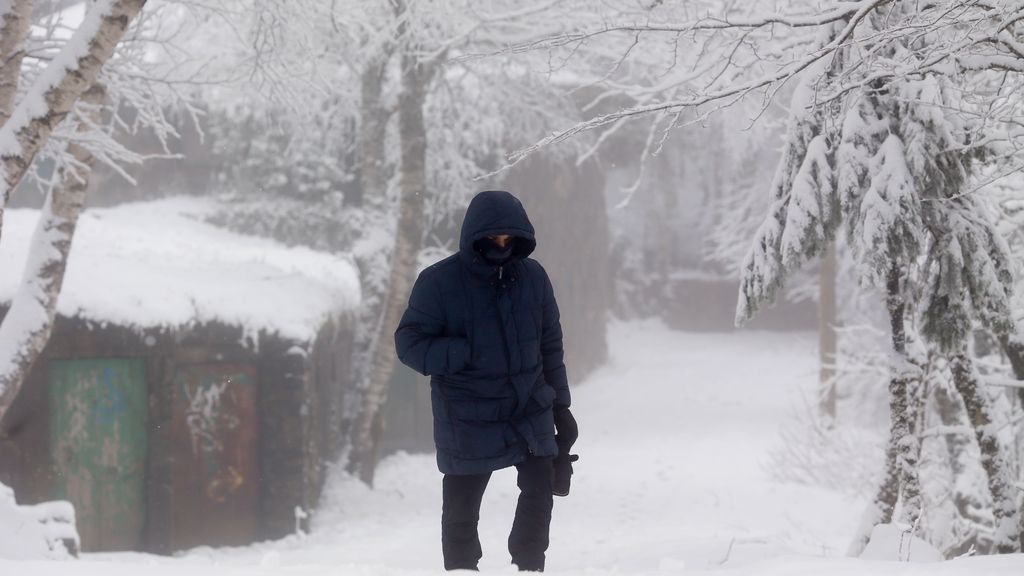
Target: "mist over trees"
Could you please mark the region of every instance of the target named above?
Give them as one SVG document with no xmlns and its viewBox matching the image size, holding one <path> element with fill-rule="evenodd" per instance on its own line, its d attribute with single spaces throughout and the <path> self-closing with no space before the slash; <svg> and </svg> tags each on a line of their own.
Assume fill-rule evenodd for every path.
<svg viewBox="0 0 1024 576">
<path fill-rule="evenodd" d="M 670 133 L 755 100 L 765 114 L 787 84 L 792 85 L 783 148 L 769 191 L 769 206 L 742 264 L 737 319 L 741 324 L 775 299 L 789 278 L 825 253 L 828 263 L 842 223 L 861 284 L 883 293 L 891 338 L 889 369 L 890 435 L 883 478 L 853 553 L 861 551 L 873 526 L 891 521 L 898 506 L 901 521 L 916 528 L 926 505 L 921 484 L 923 423 L 930 396 L 940 389 L 967 408 L 961 417 L 972 427 L 979 449 L 993 515 L 983 545 L 997 552 L 1018 552 L 1024 539 L 1018 493 L 1012 488 L 1021 460 L 992 429 L 996 409 L 972 360 L 975 334 L 988 334 L 1012 358 L 1019 321 L 1012 313 L 1014 257 L 996 225 L 998 214 L 984 192 L 994 172 L 1005 174 L 1020 171 L 1020 133 L 1014 121 L 1022 60 L 1018 29 L 1024 10 L 1020 2 L 938 2 L 925 4 L 879 0 L 828 4 L 775 3 L 771 6 L 726 6 L 695 2 L 683 7 L 657 2 L 597 13 L 571 31 L 535 38 L 503 50 L 511 53 L 540 51 L 603 64 L 608 78 L 673 59 L 664 73 L 635 76 L 623 94 L 657 84 L 659 94 L 565 128 L 512 155 L 512 160 L 592 130 L 614 131 L 633 118 L 653 118 L 644 152 L 662 151 Z M 943 376 L 931 374 L 923 357 L 930 352 L 949 364 Z M 629 43 L 617 52 L 607 50 L 618 41 Z M 609 81 L 607 95 L 618 88 Z"/>
<path fill-rule="evenodd" d="M 873 498 L 849 552 L 859 555 L 876 525 L 899 521 L 951 557 L 966 553 L 1014 553 L 1024 545 L 1024 385 L 1024 286 L 1020 274 L 1024 249 L 1022 86 L 1024 78 L 1024 2 L 1017 0 L 863 0 L 738 2 L 431 0 L 89 1 L 73 35 L 66 34 L 66 2 L 0 0 L 0 218 L 9 198 L 44 208 L 23 287 L 0 323 L 0 418 L 47 340 L 78 215 L 85 206 L 181 194 L 211 196 L 219 203 L 212 222 L 235 231 L 350 257 L 359 269 L 362 294 L 351 352 L 351 391 L 338 415 L 345 431 L 334 450 L 347 470 L 372 485 L 386 427 L 384 414 L 396 375 L 392 335 L 418 270 L 457 249 L 459 222 L 469 198 L 480 189 L 507 187 L 520 196 L 539 225 L 540 248 L 565 308 L 570 377 L 574 382 L 604 362 L 606 320 L 657 317 L 680 323 L 726 299 L 730 318 L 709 320 L 698 329 L 725 330 L 775 313 L 782 326 L 820 331 L 822 388 L 804 425 L 815 433 L 779 457 L 805 482 L 825 482 L 843 472 L 829 450 L 866 460 Z M 849 431 L 878 426 L 881 412 L 886 436 L 870 446 L 844 446 Z"/>
</svg>

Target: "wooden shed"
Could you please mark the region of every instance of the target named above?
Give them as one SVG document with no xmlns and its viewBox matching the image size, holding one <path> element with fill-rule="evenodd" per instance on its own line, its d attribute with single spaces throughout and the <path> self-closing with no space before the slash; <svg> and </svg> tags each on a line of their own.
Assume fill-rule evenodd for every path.
<svg viewBox="0 0 1024 576">
<path fill-rule="evenodd" d="M 358 277 L 350 260 L 222 231 L 201 221 L 210 205 L 198 200 L 177 199 L 87 212 L 79 226 L 51 340 L 0 427 L 0 481 L 12 486 L 21 504 L 63 498 L 73 502 L 84 551 L 135 550 L 166 552 L 202 545 L 236 545 L 293 533 L 318 500 L 328 462 L 336 456 L 351 342 L 350 311 L 359 301 Z M 36 213 L 10 210 L 5 218 L 5 246 L 0 252 L 0 269 L 10 270 L 24 250 Z M 10 296 L 16 283 L 0 279 L 0 301 Z"/>
</svg>

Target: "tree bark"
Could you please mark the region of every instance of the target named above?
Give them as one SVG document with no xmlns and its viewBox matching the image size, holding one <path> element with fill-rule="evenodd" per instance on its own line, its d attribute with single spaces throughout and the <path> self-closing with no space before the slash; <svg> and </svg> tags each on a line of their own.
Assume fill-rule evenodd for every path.
<svg viewBox="0 0 1024 576">
<path fill-rule="evenodd" d="M 72 241 L 79 216 L 83 208 L 91 169 L 95 161 L 93 155 L 85 148 L 73 142 L 68 147 L 68 151 L 82 168 L 77 172 L 72 169 L 62 174 L 60 183 L 52 188 L 47 196 L 34 233 L 22 282 L 0 327 L 0 358 L 10 363 L 8 368 L 0 373 L 0 421 L 19 391 L 26 376 L 45 346 L 51 333 Z M 91 108 L 89 121 L 94 125 L 99 122 L 98 113 L 106 92 L 97 84 L 81 97 Z M 78 131 L 84 132 L 93 128 L 83 124 Z"/>
<path fill-rule="evenodd" d="M 920 444 L 914 429 L 915 411 L 911 410 L 910 393 L 912 387 L 919 378 L 918 372 L 911 362 L 906 347 L 907 340 L 905 322 L 906 305 L 903 293 L 904 276 L 900 265 L 893 263 L 887 275 L 886 290 L 886 301 L 890 322 L 893 354 L 889 387 L 890 413 L 890 435 L 887 447 L 885 475 L 877 493 L 865 516 L 860 533 L 851 547 L 851 555 L 858 555 L 867 543 L 874 525 L 892 521 L 896 504 L 902 494 L 903 505 L 901 519 L 912 526 L 916 524 L 922 510 L 922 494 L 918 471 Z"/>
<path fill-rule="evenodd" d="M 110 57 L 129 26 L 145 4 L 147 0 L 98 0 L 90 9 L 78 30 L 74 34 L 63 51 L 51 62 L 0 129 L 0 143 L 15 143 L 16 146 L 0 148 L 0 234 L 2 230 L 3 212 L 11 193 L 21 180 L 56 126 L 65 118 L 81 95 L 94 84 L 104 64 Z M 0 357 L 0 392 L 6 388 L 10 366 L 8 358 Z"/>
<path fill-rule="evenodd" d="M 999 334 L 1000 345 L 1010 362 L 1014 377 L 1018 380 L 1024 380 L 1024 341 L 1021 336 L 1024 332 L 1024 325 L 1018 325 L 1015 334 Z M 1024 501 L 1022 501 L 1021 506 L 1018 510 L 1018 540 L 1022 550 L 1024 550 Z M 1016 392 L 1021 408 L 1024 409 L 1024 388 L 1017 388 Z"/>
<path fill-rule="evenodd" d="M 391 49 L 385 48 L 382 52 L 369 60 L 361 75 L 360 124 L 357 139 L 359 154 L 358 162 L 360 187 L 359 196 L 364 207 L 382 211 L 385 207 L 388 179 L 386 148 L 386 134 L 390 113 L 383 100 L 383 89 L 388 65 L 391 60 Z"/>
<path fill-rule="evenodd" d="M 821 260 L 819 272 L 819 312 L 818 316 L 819 340 L 819 375 L 820 387 L 819 410 L 823 421 L 828 428 L 835 426 L 837 395 L 835 377 L 835 366 L 837 350 L 837 341 L 836 328 L 838 321 L 836 294 L 837 255 L 835 241 L 825 251 Z"/>
<path fill-rule="evenodd" d="M 14 106 L 21 75 L 21 68 L 24 55 L 24 44 L 29 31 L 32 4 L 32 0 L 12 0 L 7 11 L 0 15 L 0 127 L 10 119 Z"/>
<path fill-rule="evenodd" d="M 992 408 L 982 388 L 966 347 L 952 356 L 950 365 L 956 390 L 963 399 L 969 421 L 974 429 L 981 453 L 981 463 L 987 475 L 989 489 L 992 494 L 995 529 L 993 535 L 996 553 L 1015 553 L 1020 551 L 1022 544 L 1019 529 L 1019 512 L 1016 505 L 1015 489 L 1009 464 L 992 423 Z"/>
<path fill-rule="evenodd" d="M 1024 333 L 1024 325 L 1018 328 L 1018 334 L 1012 335 L 1003 334 L 999 336 L 999 340 L 1002 350 L 1009 360 L 1014 376 L 1018 380 L 1024 380 L 1024 341 L 1020 341 L 1020 334 Z M 1024 407 L 1024 388 L 1017 388 L 1016 393 L 1023 409 Z"/>
<path fill-rule="evenodd" d="M 365 392 L 370 386 L 373 357 L 380 336 L 384 302 L 387 296 L 392 246 L 388 243 L 373 243 L 355 249 L 355 259 L 360 271 L 361 300 L 353 349 L 352 372 L 353 387 L 346 403 L 344 447 L 351 450 L 355 444 L 356 428 L 366 425 L 360 420 Z M 383 86 L 390 53 L 383 53 L 368 62 L 361 75 L 360 119 L 357 140 L 359 176 L 359 199 L 365 215 L 367 227 L 387 226 L 389 222 L 387 199 L 389 181 L 386 153 L 386 134 L 389 115 L 382 98 Z M 356 471 L 355 459 L 362 457 L 362 451 L 348 452 L 350 470 Z"/>
<path fill-rule="evenodd" d="M 393 333 L 405 309 L 417 269 L 417 259 L 423 234 L 422 223 L 426 190 L 426 131 L 423 114 L 427 87 L 430 81 L 432 66 L 420 63 L 414 53 L 406 47 L 401 56 L 402 76 L 402 89 L 398 104 L 399 135 L 401 143 L 401 160 L 399 212 L 392 255 L 387 295 L 384 301 L 382 320 L 372 355 L 371 370 L 354 425 L 352 447 L 348 468 L 371 486 L 378 456 L 377 450 L 384 428 L 382 409 L 387 400 L 389 384 L 393 374 L 396 354 Z"/>
<path fill-rule="evenodd" d="M 914 429 L 915 411 L 911 409 L 910 395 L 919 376 L 908 355 L 906 346 L 907 340 L 905 324 L 906 305 L 903 293 L 904 274 L 900 266 L 894 264 L 889 272 L 887 280 L 887 307 L 889 312 L 894 356 L 889 388 L 890 398 L 891 441 L 897 448 L 897 467 L 899 471 L 903 521 L 911 525 L 915 525 L 922 511 L 922 495 L 918 472 L 920 453 L 920 444 Z"/>
</svg>

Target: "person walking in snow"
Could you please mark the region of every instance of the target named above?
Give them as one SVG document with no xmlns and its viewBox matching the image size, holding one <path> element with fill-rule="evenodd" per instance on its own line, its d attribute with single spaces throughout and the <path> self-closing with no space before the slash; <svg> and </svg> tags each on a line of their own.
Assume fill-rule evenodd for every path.
<svg viewBox="0 0 1024 576">
<path fill-rule="evenodd" d="M 459 251 L 423 270 L 414 284 L 406 310 L 395 333 L 398 359 L 419 373 L 431 376 L 431 395 L 438 468 L 443 475 L 442 548 L 445 569 L 476 569 L 482 554 L 477 528 L 482 498 L 492 471 L 516 466 L 520 495 L 508 543 L 513 562 L 520 570 L 543 571 L 554 495 L 567 495 L 574 456 L 568 453 L 579 432 L 569 408 L 571 401 L 563 355 L 562 332 L 553 287 L 542 265 L 529 257 L 536 247 L 535 231 L 519 199 L 505 191 L 483 191 L 471 200 L 462 226 Z"/>
</svg>

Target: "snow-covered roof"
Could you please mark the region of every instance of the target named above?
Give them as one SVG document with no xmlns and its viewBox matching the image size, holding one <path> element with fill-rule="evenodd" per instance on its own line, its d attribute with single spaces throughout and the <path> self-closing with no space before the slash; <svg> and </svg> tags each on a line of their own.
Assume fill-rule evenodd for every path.
<svg viewBox="0 0 1024 576">
<path fill-rule="evenodd" d="M 358 305 L 360 293 L 358 271 L 350 258 L 289 246 L 268 239 L 237 234 L 202 221 L 214 208 L 209 200 L 181 197 L 85 211 L 80 218 L 57 311 L 64 316 L 142 328 L 183 326 L 199 322 L 218 321 L 243 327 L 247 332 L 263 330 L 303 341 L 311 340 L 327 318 Z M 34 210 L 7 210 L 4 216 L 0 250 L 0 301 L 9 303 L 21 279 L 30 240 L 40 212 Z"/>
</svg>

